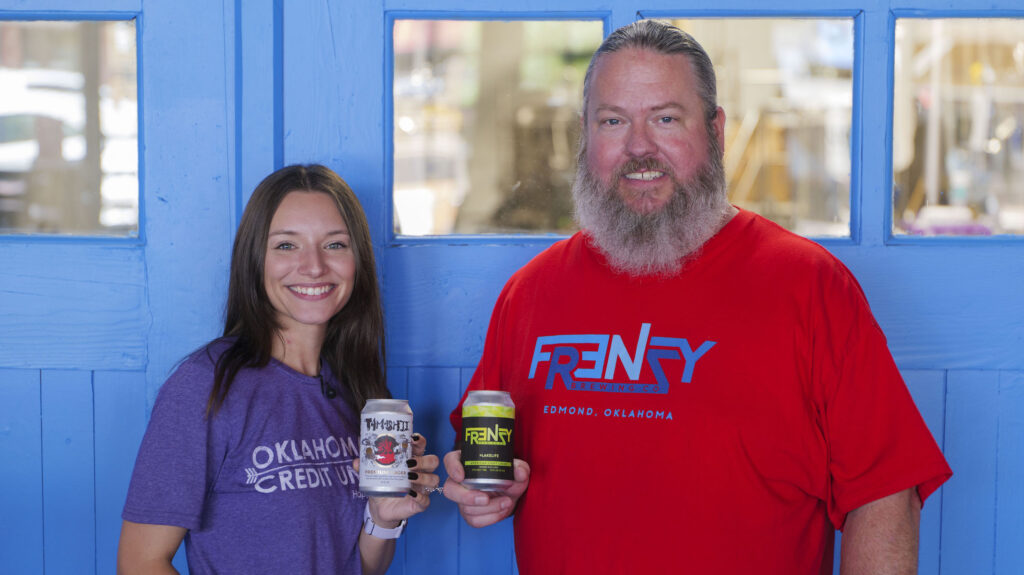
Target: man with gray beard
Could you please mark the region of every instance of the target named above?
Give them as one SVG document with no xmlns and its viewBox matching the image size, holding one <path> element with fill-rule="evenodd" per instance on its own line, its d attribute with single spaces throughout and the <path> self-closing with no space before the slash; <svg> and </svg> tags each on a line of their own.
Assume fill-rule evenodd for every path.
<svg viewBox="0 0 1024 575">
<path fill-rule="evenodd" d="M 508 390 L 516 405 L 514 485 L 499 493 L 465 488 L 459 450 L 446 454 L 446 492 L 471 526 L 483 527 L 515 514 L 516 556 L 521 573 L 832 573 L 834 529 L 842 529 L 842 574 L 915 574 L 921 503 L 952 474 L 913 403 L 857 282 L 840 262 L 819 246 L 727 202 L 722 160 L 725 113 L 716 103 L 715 75 L 708 55 L 692 37 L 671 26 L 645 19 L 612 32 L 593 57 L 585 79 L 577 180 L 573 191 L 581 232 L 548 248 L 510 278 L 495 305 L 482 358 L 467 389 Z M 461 434 L 461 404 L 450 415 L 457 434 Z"/>
</svg>

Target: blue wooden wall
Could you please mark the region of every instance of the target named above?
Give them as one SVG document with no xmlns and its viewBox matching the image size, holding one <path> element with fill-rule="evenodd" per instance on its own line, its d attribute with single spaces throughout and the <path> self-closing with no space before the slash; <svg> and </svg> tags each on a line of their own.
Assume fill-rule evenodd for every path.
<svg viewBox="0 0 1024 575">
<path fill-rule="evenodd" d="M 440 451 L 454 439 L 446 421 L 479 356 L 491 306 L 506 277 L 552 241 L 544 238 L 395 238 L 390 230 L 389 64 L 386 60 L 390 21 L 396 17 L 473 18 L 599 17 L 608 29 L 645 16 L 834 16 L 855 18 L 857 58 L 853 139 L 852 239 L 824 241 L 859 277 L 919 407 L 954 469 L 955 477 L 928 501 L 922 519 L 920 574 L 1021 573 L 1024 550 L 1024 404 L 1024 238 L 908 239 L 891 237 L 889 144 L 893 23 L 896 17 L 1024 16 L 1019 0 L 840 0 L 825 6 L 810 0 L 787 0 L 768 7 L 751 0 L 721 0 L 714 5 L 688 0 L 521 0 L 506 7 L 462 0 L 177 0 L 0 0 L 0 19 L 138 18 L 142 151 L 141 237 L 121 240 L 7 237 L 0 240 L 0 573 L 112 573 L 121 511 L 134 456 L 156 391 L 177 360 L 219 331 L 231 238 L 242 205 L 259 178 L 284 163 L 321 161 L 349 180 L 366 207 L 377 248 L 389 329 L 389 382 L 396 395 L 411 399 L 418 427 Z M 467 527 L 444 497 L 435 493 L 430 511 L 412 521 L 390 572 L 435 574 L 514 573 L 510 522 L 480 531 Z"/>
</svg>

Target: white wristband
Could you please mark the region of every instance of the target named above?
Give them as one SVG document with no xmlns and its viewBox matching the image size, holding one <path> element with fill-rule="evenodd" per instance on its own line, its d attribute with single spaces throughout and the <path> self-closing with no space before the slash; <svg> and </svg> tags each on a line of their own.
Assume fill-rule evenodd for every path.
<svg viewBox="0 0 1024 575">
<path fill-rule="evenodd" d="M 376 525 L 373 520 L 369 510 L 369 501 L 364 511 L 364 524 L 363 526 L 365 533 L 381 539 L 397 539 L 402 533 L 408 520 L 402 520 L 400 524 L 393 528 L 386 528 Z"/>
</svg>

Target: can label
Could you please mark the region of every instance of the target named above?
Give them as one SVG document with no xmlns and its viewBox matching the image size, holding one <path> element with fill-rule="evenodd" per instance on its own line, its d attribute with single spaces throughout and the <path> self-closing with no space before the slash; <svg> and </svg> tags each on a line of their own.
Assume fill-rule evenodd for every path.
<svg viewBox="0 0 1024 575">
<path fill-rule="evenodd" d="M 514 408 L 509 406 L 493 405 L 463 405 L 463 416 L 462 460 L 467 479 L 479 479 L 514 480 L 513 463 L 513 443 L 512 438 L 514 418 Z"/>
<path fill-rule="evenodd" d="M 406 462 L 411 456 L 412 416 L 407 414 L 379 412 L 371 413 L 363 412 L 362 416 L 360 440 L 360 490 L 366 494 L 404 496 L 410 487 Z"/>
</svg>

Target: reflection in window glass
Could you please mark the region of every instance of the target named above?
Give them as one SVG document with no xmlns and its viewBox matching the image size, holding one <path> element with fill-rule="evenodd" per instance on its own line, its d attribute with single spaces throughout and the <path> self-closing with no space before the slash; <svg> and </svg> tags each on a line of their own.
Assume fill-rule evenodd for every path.
<svg viewBox="0 0 1024 575">
<path fill-rule="evenodd" d="M 429 235 L 457 233 L 570 232 L 574 229 L 570 189 L 575 170 L 575 154 L 582 81 L 589 59 L 603 38 L 601 21 L 449 21 L 399 20 L 394 27 L 394 198 L 396 234 Z"/>
<path fill-rule="evenodd" d="M 410 235 L 501 232 L 573 232 L 570 186 L 574 173 L 582 79 L 589 60 L 602 38 L 599 22 L 504 22 L 398 21 L 395 26 L 394 194 L 396 233 Z M 852 102 L 853 25 L 852 19 L 697 19 L 672 21 L 704 44 L 717 68 L 720 104 L 726 109 L 726 166 L 731 202 L 761 214 L 800 234 L 816 236 L 849 236 L 850 133 Z"/>
<path fill-rule="evenodd" d="M 1024 28 L 1024 20 L 981 19 L 901 19 L 896 22 L 893 121 L 894 228 L 896 233 L 930 235 L 1024 234 Z"/>
<path fill-rule="evenodd" d="M 0 21 L 0 212 L 0 233 L 74 234 L 79 235 L 137 235 L 138 226 L 138 182 L 136 33 L 134 21 L 90 22 L 54 21 Z"/>
<path fill-rule="evenodd" d="M 725 162 L 730 201 L 739 206 L 754 211 L 797 233 L 812 236 L 849 236 L 850 157 L 850 132 L 852 112 L 853 23 L 851 19 L 690 19 L 671 22 L 694 36 L 706 48 L 717 71 L 719 104 L 726 112 Z"/>
</svg>

